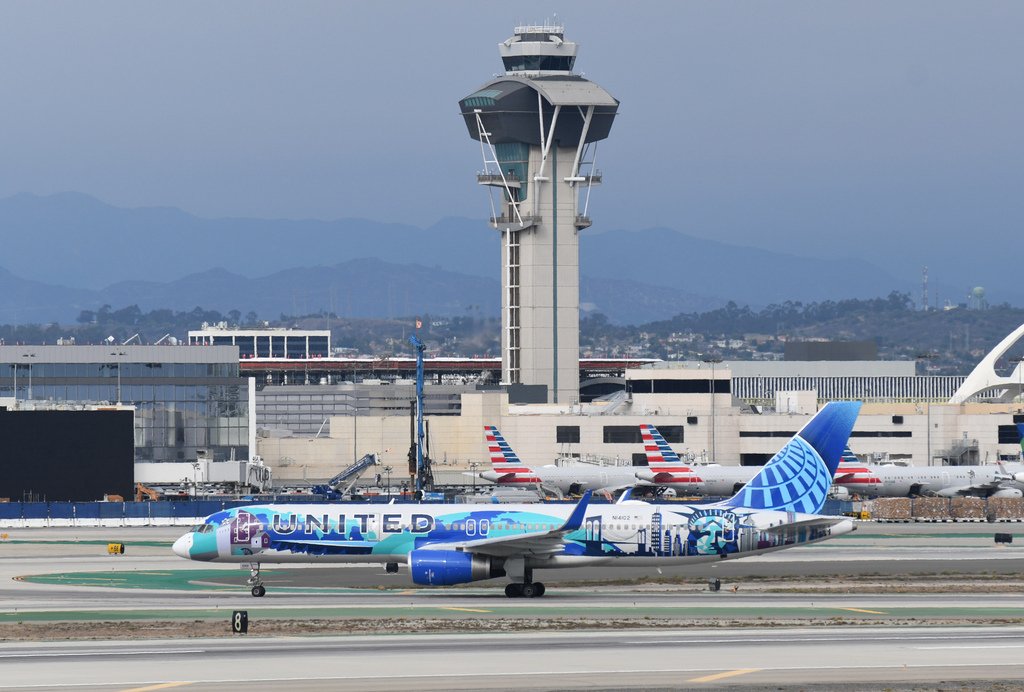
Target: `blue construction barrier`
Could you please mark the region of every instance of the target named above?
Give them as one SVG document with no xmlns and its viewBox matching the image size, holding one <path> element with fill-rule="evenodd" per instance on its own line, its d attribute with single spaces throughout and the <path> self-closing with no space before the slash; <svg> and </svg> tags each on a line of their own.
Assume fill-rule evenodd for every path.
<svg viewBox="0 0 1024 692">
<path fill-rule="evenodd" d="M 21 503 L 22 511 L 22 518 L 27 519 L 45 519 L 49 517 L 50 510 L 49 503 L 41 502 L 43 503 Z M 72 507 L 68 504 L 67 510 L 70 512 Z"/>
</svg>

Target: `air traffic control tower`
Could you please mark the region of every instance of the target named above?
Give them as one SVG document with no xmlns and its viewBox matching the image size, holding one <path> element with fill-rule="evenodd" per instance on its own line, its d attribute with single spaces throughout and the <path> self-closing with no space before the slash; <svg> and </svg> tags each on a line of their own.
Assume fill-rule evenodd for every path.
<svg viewBox="0 0 1024 692">
<path fill-rule="evenodd" d="M 480 142 L 484 168 L 477 181 L 490 190 L 491 225 L 502 234 L 502 381 L 509 384 L 547 385 L 550 403 L 573 404 L 579 397 L 579 232 L 592 224 L 587 214 L 591 188 L 602 180 L 594 166 L 597 142 L 608 137 L 619 103 L 608 92 L 572 71 L 578 49 L 575 43 L 565 40 L 563 26 L 520 26 L 499 47 L 505 74 L 487 83 L 459 102 L 470 136 Z"/>
</svg>

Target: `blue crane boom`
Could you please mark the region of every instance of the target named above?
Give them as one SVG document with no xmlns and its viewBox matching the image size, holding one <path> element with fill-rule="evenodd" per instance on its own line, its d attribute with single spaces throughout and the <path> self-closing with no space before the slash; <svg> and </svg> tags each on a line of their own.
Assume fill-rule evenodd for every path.
<svg viewBox="0 0 1024 692">
<path fill-rule="evenodd" d="M 423 355 L 426 347 L 418 338 L 416 334 L 410 334 L 409 341 L 414 348 L 416 355 L 416 434 L 417 438 L 416 447 L 416 489 L 421 498 L 425 483 L 430 486 L 431 473 L 429 467 L 429 459 L 425 460 L 423 452 L 424 444 L 423 395 L 424 378 Z"/>
</svg>

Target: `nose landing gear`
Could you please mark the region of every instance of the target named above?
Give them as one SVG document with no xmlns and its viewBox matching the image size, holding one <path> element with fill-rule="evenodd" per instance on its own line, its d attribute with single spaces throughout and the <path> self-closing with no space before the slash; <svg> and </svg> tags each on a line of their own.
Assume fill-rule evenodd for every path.
<svg viewBox="0 0 1024 692">
<path fill-rule="evenodd" d="M 260 567 L 259 563 L 253 563 L 250 567 L 250 576 L 247 582 L 251 589 L 251 593 L 253 597 L 264 597 L 266 590 L 260 577 Z"/>
</svg>

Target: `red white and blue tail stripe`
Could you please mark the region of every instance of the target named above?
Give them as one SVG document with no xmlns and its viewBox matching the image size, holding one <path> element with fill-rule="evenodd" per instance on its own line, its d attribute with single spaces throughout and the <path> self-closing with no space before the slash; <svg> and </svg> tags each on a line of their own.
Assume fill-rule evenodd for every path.
<svg viewBox="0 0 1024 692">
<path fill-rule="evenodd" d="M 881 484 L 881 480 L 868 465 L 861 461 L 847 446 L 843 452 L 833 483 L 854 490 L 858 488 L 869 487 Z"/>
<path fill-rule="evenodd" d="M 653 425 L 641 424 L 640 429 L 649 468 L 655 475 L 653 479 L 655 483 L 700 483 L 702 479 L 697 476 L 693 468 L 681 461 L 678 455 L 671 448 L 660 432 Z"/>
<path fill-rule="evenodd" d="M 518 456 L 495 426 L 484 425 L 484 429 L 493 471 L 503 475 L 495 482 L 502 483 L 539 483 L 540 479 L 536 477 L 534 471 L 522 463 Z"/>
</svg>

